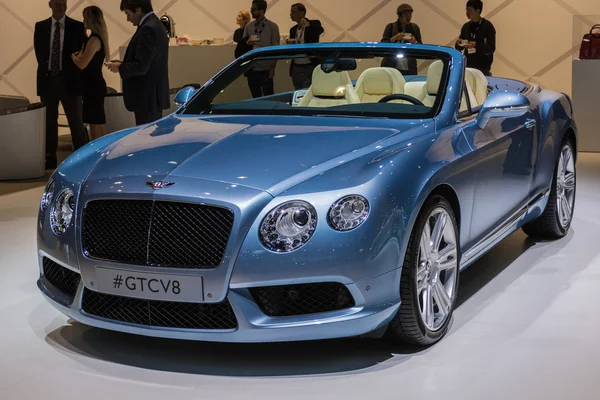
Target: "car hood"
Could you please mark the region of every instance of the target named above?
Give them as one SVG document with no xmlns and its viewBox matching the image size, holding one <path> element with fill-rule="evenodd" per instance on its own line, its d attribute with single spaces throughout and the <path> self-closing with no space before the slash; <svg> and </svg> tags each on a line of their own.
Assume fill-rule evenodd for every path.
<svg viewBox="0 0 600 400">
<path fill-rule="evenodd" d="M 209 117 L 172 116 L 142 128 L 117 141 L 104 151 L 103 155 L 88 176 L 89 181 L 128 176 L 137 176 L 153 180 L 174 179 L 178 177 L 192 178 L 224 182 L 245 186 L 274 193 L 277 186 L 280 190 L 306 179 L 306 175 L 318 173 L 355 158 L 366 152 L 376 151 L 376 142 L 416 126 L 416 122 L 398 121 L 392 124 L 386 120 L 318 117 L 262 116 L 215 116 Z"/>
</svg>

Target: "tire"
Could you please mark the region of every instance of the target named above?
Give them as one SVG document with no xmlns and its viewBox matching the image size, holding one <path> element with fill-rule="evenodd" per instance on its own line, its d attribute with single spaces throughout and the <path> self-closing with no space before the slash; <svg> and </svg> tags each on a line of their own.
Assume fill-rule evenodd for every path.
<svg viewBox="0 0 600 400">
<path fill-rule="evenodd" d="M 558 239 L 564 237 L 569 231 L 572 221 L 575 206 L 576 188 L 576 167 L 573 144 L 569 140 L 565 140 L 561 146 L 560 152 L 556 162 L 554 174 L 547 206 L 543 214 L 539 217 L 523 226 L 522 230 L 529 236 L 540 239 Z M 565 214 L 565 210 L 568 210 L 568 214 Z"/>
<path fill-rule="evenodd" d="M 437 342 L 445 336 L 455 307 L 459 276 L 458 268 L 460 257 L 458 226 L 452 209 L 448 201 L 440 195 L 434 195 L 425 204 L 416 222 L 410 237 L 402 271 L 400 285 L 401 306 L 398 312 L 388 326 L 387 335 L 388 339 L 413 345 L 428 346 Z M 429 243 L 432 249 L 436 248 L 435 240 L 436 224 L 443 215 L 446 221 L 442 239 L 437 247 L 443 255 L 439 258 L 437 253 L 430 252 L 430 257 L 422 257 L 427 253 L 424 243 Z M 423 316 L 421 311 L 425 309 L 426 299 L 431 299 L 433 319 Z M 438 291 L 440 283 L 443 285 L 445 297 Z M 447 310 L 446 315 L 442 318 L 441 310 Z M 428 226 L 429 236 L 424 235 Z M 430 292 L 432 296 L 425 296 Z"/>
</svg>

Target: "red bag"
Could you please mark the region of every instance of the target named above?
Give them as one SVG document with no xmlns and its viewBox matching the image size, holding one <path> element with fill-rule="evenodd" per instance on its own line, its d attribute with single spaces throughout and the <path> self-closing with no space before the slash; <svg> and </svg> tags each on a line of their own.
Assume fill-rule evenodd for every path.
<svg viewBox="0 0 600 400">
<path fill-rule="evenodd" d="M 592 27 L 589 34 L 585 34 L 582 41 L 580 49 L 580 59 L 600 59 L 600 33 L 593 33 L 594 29 L 600 29 L 600 23 Z"/>
</svg>

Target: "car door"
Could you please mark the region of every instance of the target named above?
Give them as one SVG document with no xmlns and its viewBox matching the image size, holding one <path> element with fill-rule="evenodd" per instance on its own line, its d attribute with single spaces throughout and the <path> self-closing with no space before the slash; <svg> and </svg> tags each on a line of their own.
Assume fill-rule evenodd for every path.
<svg viewBox="0 0 600 400">
<path fill-rule="evenodd" d="M 530 191 L 537 144 L 537 125 L 531 110 L 519 117 L 490 119 L 483 129 L 478 126 L 476 113 L 471 111 L 469 106 L 469 111 L 461 118 L 463 134 L 472 151 L 471 158 L 474 174 L 473 206 L 470 233 L 471 243 L 475 244 L 490 234 L 524 205 L 528 200 Z"/>
</svg>

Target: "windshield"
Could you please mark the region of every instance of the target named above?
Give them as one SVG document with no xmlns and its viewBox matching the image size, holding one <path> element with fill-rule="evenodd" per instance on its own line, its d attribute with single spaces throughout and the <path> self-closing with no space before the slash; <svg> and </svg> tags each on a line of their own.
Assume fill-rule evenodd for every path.
<svg viewBox="0 0 600 400">
<path fill-rule="evenodd" d="M 210 82 L 204 85 L 183 110 L 182 114 L 248 114 L 313 116 L 318 115 L 374 117 L 412 119 L 434 117 L 438 112 L 446 91 L 450 61 L 446 53 L 421 50 L 391 49 L 378 50 L 374 48 L 348 49 L 316 48 L 295 50 L 290 47 L 257 54 L 249 59 L 239 59 L 219 74 Z"/>
</svg>

